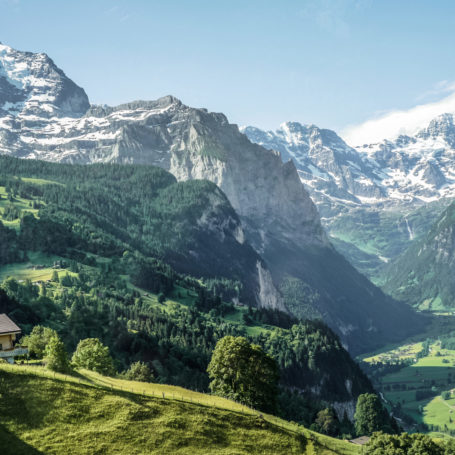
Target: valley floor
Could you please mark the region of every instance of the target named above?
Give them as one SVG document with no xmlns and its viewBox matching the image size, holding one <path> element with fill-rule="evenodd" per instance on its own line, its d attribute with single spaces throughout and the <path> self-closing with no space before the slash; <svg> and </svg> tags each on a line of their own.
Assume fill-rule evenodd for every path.
<svg viewBox="0 0 455 455">
<path fill-rule="evenodd" d="M 408 431 L 426 431 L 435 437 L 442 437 L 455 436 L 455 350 L 443 348 L 440 341 L 435 341 L 426 343 L 418 342 L 408 344 L 362 359 L 370 365 L 374 373 L 370 375 L 376 388 L 381 394 L 390 410 L 400 419 L 400 423 Z"/>
</svg>

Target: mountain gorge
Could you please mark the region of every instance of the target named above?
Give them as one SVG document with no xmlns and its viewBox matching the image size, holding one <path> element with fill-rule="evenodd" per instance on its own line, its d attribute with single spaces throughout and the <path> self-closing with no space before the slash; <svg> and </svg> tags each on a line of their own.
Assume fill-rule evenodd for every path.
<svg viewBox="0 0 455 455">
<path fill-rule="evenodd" d="M 376 144 L 369 144 L 354 148 L 350 146 L 333 131 L 321 129 L 314 125 L 304 125 L 288 122 L 275 131 L 265 131 L 252 127 L 241 128 L 251 140 L 267 148 L 279 151 L 284 159 L 292 159 L 296 165 L 300 178 L 318 207 L 322 221 L 336 247 L 361 271 L 379 284 L 385 280 L 382 272 L 388 263 L 399 257 L 414 240 L 427 233 L 433 221 L 451 201 L 455 195 L 455 176 L 453 168 L 455 128 L 453 114 L 443 114 L 436 118 L 414 136 L 403 136 Z"/>
<path fill-rule="evenodd" d="M 204 179 L 213 182 L 223 191 L 239 218 L 239 226 L 233 213 L 228 224 L 233 226 L 231 239 L 239 244 L 251 245 L 257 258 L 251 262 L 256 268 L 257 285 L 250 286 L 254 291 L 257 305 L 272 308 L 286 308 L 299 317 L 322 318 L 340 334 L 344 343 L 354 352 L 366 351 L 383 342 L 406 336 L 398 322 L 402 316 L 413 320 L 416 324 L 409 324 L 409 333 L 418 329 L 419 320 L 402 305 L 387 297 L 355 269 L 331 245 L 321 224 L 317 209 L 301 182 L 302 166 L 291 161 L 283 163 L 279 152 L 251 142 L 235 125 L 230 124 L 224 115 L 186 106 L 174 97 L 168 96 L 155 101 L 138 101 L 115 107 L 89 105 L 85 93 L 64 75 L 47 56 L 16 51 L 6 46 L 0 46 L 0 84 L 0 151 L 10 156 L 75 164 L 104 163 L 137 164 L 158 166 L 170 172 L 180 181 Z M 324 132 L 316 142 L 327 141 L 334 150 L 322 145 L 323 152 L 331 162 L 332 171 L 347 167 L 342 163 L 353 162 L 360 170 L 344 172 L 345 192 L 352 194 L 361 188 L 370 197 L 380 196 L 381 188 L 369 193 L 369 183 L 358 183 L 358 172 L 363 172 L 372 182 L 376 171 L 370 161 L 363 164 L 351 149 L 336 150 L 339 138 L 333 133 Z M 210 214 L 202 217 L 204 224 L 210 224 Z M 9 94 L 14 86 L 15 99 Z M 245 277 L 253 273 L 250 266 Z"/>
</svg>

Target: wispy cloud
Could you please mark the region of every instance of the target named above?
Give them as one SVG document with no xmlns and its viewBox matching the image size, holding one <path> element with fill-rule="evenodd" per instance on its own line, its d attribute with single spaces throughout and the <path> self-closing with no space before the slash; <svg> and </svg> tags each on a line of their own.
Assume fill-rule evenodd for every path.
<svg viewBox="0 0 455 455">
<path fill-rule="evenodd" d="M 132 17 L 132 13 L 126 8 L 118 5 L 115 5 L 104 11 L 104 14 L 119 22 L 124 22 L 128 20 Z"/>
<path fill-rule="evenodd" d="M 124 22 L 130 19 L 131 15 L 132 14 L 127 13 L 120 17 L 119 21 L 122 22 Z"/>
<path fill-rule="evenodd" d="M 438 82 L 429 90 L 423 93 L 416 98 L 416 101 L 423 101 L 436 96 L 440 96 L 444 94 L 455 92 L 455 81 L 442 80 Z"/>
<path fill-rule="evenodd" d="M 314 21 L 319 27 L 328 32 L 340 36 L 345 36 L 349 34 L 350 30 L 349 20 L 352 13 L 357 10 L 366 8 L 371 5 L 372 0 L 311 0 L 306 2 L 305 6 L 300 11 L 301 15 Z"/>
<path fill-rule="evenodd" d="M 119 10 L 119 6 L 117 5 L 115 5 L 105 11 L 106 14 L 110 15 L 114 13 Z"/>
<path fill-rule="evenodd" d="M 428 125 L 430 121 L 439 115 L 446 113 L 455 113 L 455 82 L 441 81 L 431 90 L 426 92 L 419 97 L 421 99 L 436 95 L 447 94 L 440 100 L 418 105 L 412 108 L 405 110 L 394 110 L 367 121 L 361 124 L 348 127 L 341 134 L 347 143 L 351 145 L 360 145 L 379 142 L 385 139 L 391 139 L 395 138 L 401 134 L 411 135 Z"/>
</svg>

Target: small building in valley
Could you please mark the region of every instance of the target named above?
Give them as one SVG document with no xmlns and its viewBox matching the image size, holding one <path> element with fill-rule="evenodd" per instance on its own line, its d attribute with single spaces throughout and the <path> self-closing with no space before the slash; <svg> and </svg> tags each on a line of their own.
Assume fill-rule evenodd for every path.
<svg viewBox="0 0 455 455">
<path fill-rule="evenodd" d="M 5 314 L 0 314 L 0 357 L 6 360 L 10 363 L 14 363 L 14 358 L 20 355 L 24 355 L 28 353 L 27 347 L 15 346 L 17 336 L 21 334 L 21 329 Z"/>
<path fill-rule="evenodd" d="M 370 437 L 366 436 L 362 436 L 351 440 L 348 441 L 356 445 L 364 445 L 368 443 L 370 439 Z"/>
</svg>

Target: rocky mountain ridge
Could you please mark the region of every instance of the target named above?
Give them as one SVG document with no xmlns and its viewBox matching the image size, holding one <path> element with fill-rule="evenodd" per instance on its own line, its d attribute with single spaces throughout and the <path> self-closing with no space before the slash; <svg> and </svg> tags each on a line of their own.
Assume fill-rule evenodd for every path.
<svg viewBox="0 0 455 455">
<path fill-rule="evenodd" d="M 78 116 L 84 114 L 90 106 L 86 93 L 63 73 L 46 54 L 42 53 L 21 52 L 0 43 L 0 116 L 14 117 L 18 120 L 25 119 L 31 122 L 33 119 L 72 116 Z"/>
<path fill-rule="evenodd" d="M 214 182 L 225 194 L 240 217 L 245 238 L 263 258 L 268 268 L 258 267 L 259 283 L 263 283 L 262 290 L 258 290 L 258 296 L 267 302 L 266 306 L 281 307 L 280 294 L 288 305 L 289 293 L 284 291 L 282 283 L 290 278 L 298 281 L 292 292 L 293 299 L 299 302 L 294 313 L 300 316 L 310 313 L 322 318 L 342 336 L 345 343 L 355 350 L 368 349 L 393 333 L 397 333 L 391 325 L 388 315 L 406 313 L 406 309 L 390 300 L 360 274 L 332 247 L 322 226 L 317 209 L 301 182 L 298 171 L 293 161 L 283 162 L 279 153 L 252 142 L 221 114 L 186 106 L 176 98 L 167 96 L 154 101 L 138 101 L 115 107 L 91 106 L 82 114 L 79 107 L 87 105 L 67 102 L 64 106 L 73 107 L 72 111 L 62 115 L 63 108 L 50 96 L 57 115 L 49 115 L 47 104 L 43 102 L 43 114 L 36 109 L 31 114 L 25 105 L 18 105 L 12 111 L 3 102 L 4 111 L 0 118 L 0 152 L 17 157 L 61 162 L 86 164 L 101 162 L 126 164 L 131 163 L 159 166 L 171 172 L 178 180 L 205 179 Z M 65 86 L 66 77 L 60 69 L 52 73 L 57 79 L 49 93 L 58 93 L 58 87 Z M 16 59 L 37 61 L 38 57 L 31 57 L 25 52 Z M 3 53 L 0 57 L 0 65 L 5 65 Z M 6 56 L 17 55 L 8 50 Z"/>
<path fill-rule="evenodd" d="M 251 140 L 267 148 L 279 151 L 284 160 L 292 159 L 295 163 L 301 178 L 315 200 L 322 203 L 330 200 L 332 205 L 340 204 L 351 205 L 400 204 L 404 202 L 425 203 L 455 195 L 455 169 L 452 163 L 455 155 L 455 123 L 453 114 L 447 113 L 434 118 L 428 126 L 420 131 L 414 136 L 400 136 L 393 141 L 388 140 L 375 144 L 368 144 L 355 148 L 350 146 L 333 131 L 319 128 L 314 125 L 305 125 L 295 122 L 285 122 L 275 131 L 265 131 L 249 126 L 241 129 Z"/>
</svg>

